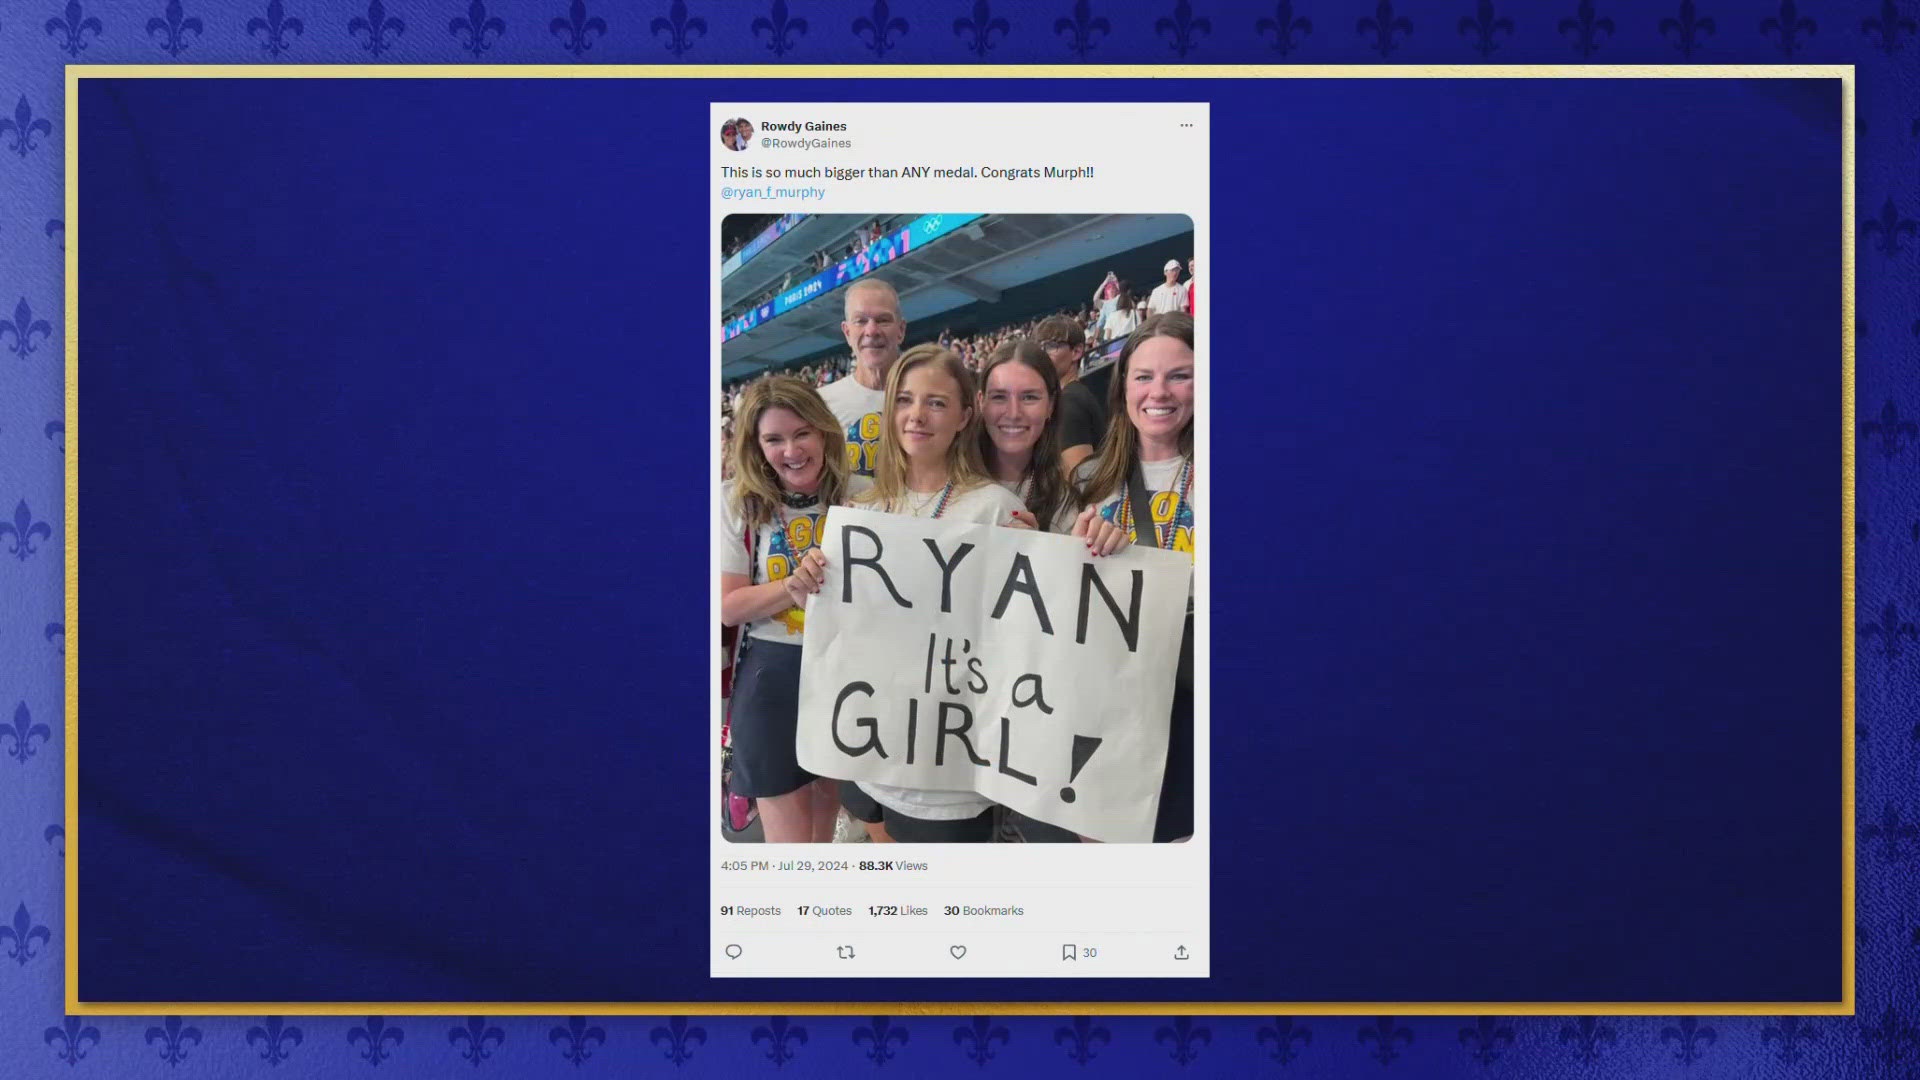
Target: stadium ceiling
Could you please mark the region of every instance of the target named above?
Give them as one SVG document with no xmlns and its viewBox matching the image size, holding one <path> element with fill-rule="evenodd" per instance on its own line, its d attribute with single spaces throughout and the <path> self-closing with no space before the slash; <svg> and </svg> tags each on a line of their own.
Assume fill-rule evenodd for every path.
<svg viewBox="0 0 1920 1080">
<path fill-rule="evenodd" d="M 747 299 L 777 284 L 790 268 L 803 263 L 817 250 L 837 241 L 844 242 L 856 226 L 872 221 L 876 215 L 813 215 L 792 228 L 722 281 L 721 292 L 721 309 L 725 311 L 744 304 Z"/>
<path fill-rule="evenodd" d="M 1178 214 L 1074 215 L 1066 214 L 988 215 L 867 275 L 888 281 L 900 293 L 904 316 L 911 325 L 972 304 L 997 302 L 1005 290 L 1032 283 L 1193 229 L 1191 218 Z M 722 377 L 726 380 L 845 344 L 841 329 L 843 285 L 722 345 Z M 765 263 L 769 282 L 777 279 L 812 252 L 803 242 L 789 247 L 790 233 L 749 263 L 739 274 Z M 1090 297 L 1099 280 L 1097 272 L 1086 280 L 1084 294 Z M 835 228 L 843 230 L 861 218 L 854 216 Z"/>
</svg>

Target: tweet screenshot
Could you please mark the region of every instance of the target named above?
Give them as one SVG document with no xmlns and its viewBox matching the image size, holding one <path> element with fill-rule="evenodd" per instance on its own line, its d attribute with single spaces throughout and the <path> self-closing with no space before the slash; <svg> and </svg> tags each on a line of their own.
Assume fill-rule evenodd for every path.
<svg viewBox="0 0 1920 1080">
<path fill-rule="evenodd" d="M 1132 106 L 1127 140 L 1087 122 L 1096 104 L 735 103 L 712 106 L 713 548 L 718 652 L 714 690 L 710 969 L 715 977 L 1206 977 L 1209 973 L 1208 550 L 1195 520 L 1206 499 L 1207 402 L 1200 362 L 1207 341 L 1208 107 L 1200 102 Z"/>
</svg>

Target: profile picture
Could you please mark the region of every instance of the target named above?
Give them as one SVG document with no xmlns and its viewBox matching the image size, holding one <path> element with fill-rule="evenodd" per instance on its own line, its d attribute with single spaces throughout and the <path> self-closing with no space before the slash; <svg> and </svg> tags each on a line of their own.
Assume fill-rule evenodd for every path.
<svg viewBox="0 0 1920 1080">
<path fill-rule="evenodd" d="M 753 136 L 753 124 L 745 118 L 736 118 L 723 121 L 720 134 L 721 143 L 729 150 L 740 151 L 747 149 Z"/>
<path fill-rule="evenodd" d="M 722 221 L 713 550 L 720 641 L 716 743 L 721 836 L 733 843 L 1175 843 L 1195 834 L 1199 671 L 1192 642 L 1207 605 L 1194 589 L 1205 494 L 1195 484 L 1203 361 L 1181 269 L 1194 250 L 1194 222 L 1182 213 L 1071 216 L 941 212 L 729 217 Z M 1011 254 L 1045 254 L 989 299 L 945 283 Z"/>
</svg>

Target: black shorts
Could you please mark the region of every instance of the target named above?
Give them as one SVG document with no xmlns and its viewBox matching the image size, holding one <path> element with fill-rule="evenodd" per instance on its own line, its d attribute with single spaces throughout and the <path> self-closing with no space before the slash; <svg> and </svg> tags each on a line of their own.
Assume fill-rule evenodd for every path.
<svg viewBox="0 0 1920 1080">
<path fill-rule="evenodd" d="M 791 793 L 811 782 L 815 776 L 798 766 L 796 750 L 797 716 L 801 646 L 750 639 L 744 643 L 735 673 L 731 703 L 731 777 L 727 789 L 733 794 L 751 798 L 775 797 Z"/>
<path fill-rule="evenodd" d="M 985 843 L 993 840 L 994 814 L 991 807 L 974 817 L 950 820 L 935 820 L 910 817 L 881 805 L 854 782 L 845 780 L 839 782 L 840 802 L 854 818 L 868 824 L 884 823 L 888 834 L 894 841 L 906 843 Z"/>
</svg>

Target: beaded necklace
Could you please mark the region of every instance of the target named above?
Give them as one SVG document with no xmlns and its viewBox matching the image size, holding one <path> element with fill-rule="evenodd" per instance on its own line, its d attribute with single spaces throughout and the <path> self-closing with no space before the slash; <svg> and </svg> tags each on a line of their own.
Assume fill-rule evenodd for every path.
<svg viewBox="0 0 1920 1080">
<path fill-rule="evenodd" d="M 1192 458 L 1185 458 L 1174 489 L 1177 493 L 1176 501 L 1170 511 L 1167 527 L 1163 532 L 1157 523 L 1153 524 L 1157 546 L 1163 549 L 1172 549 L 1177 531 L 1177 516 L 1181 505 L 1189 502 L 1192 476 Z M 1131 508 L 1132 499 L 1126 498 L 1123 488 L 1120 510 L 1121 529 L 1130 536 L 1134 536 Z"/>
<path fill-rule="evenodd" d="M 931 516 L 933 520 L 941 517 L 946 507 L 954 485 L 949 481 L 941 491 L 938 501 Z"/>
</svg>

